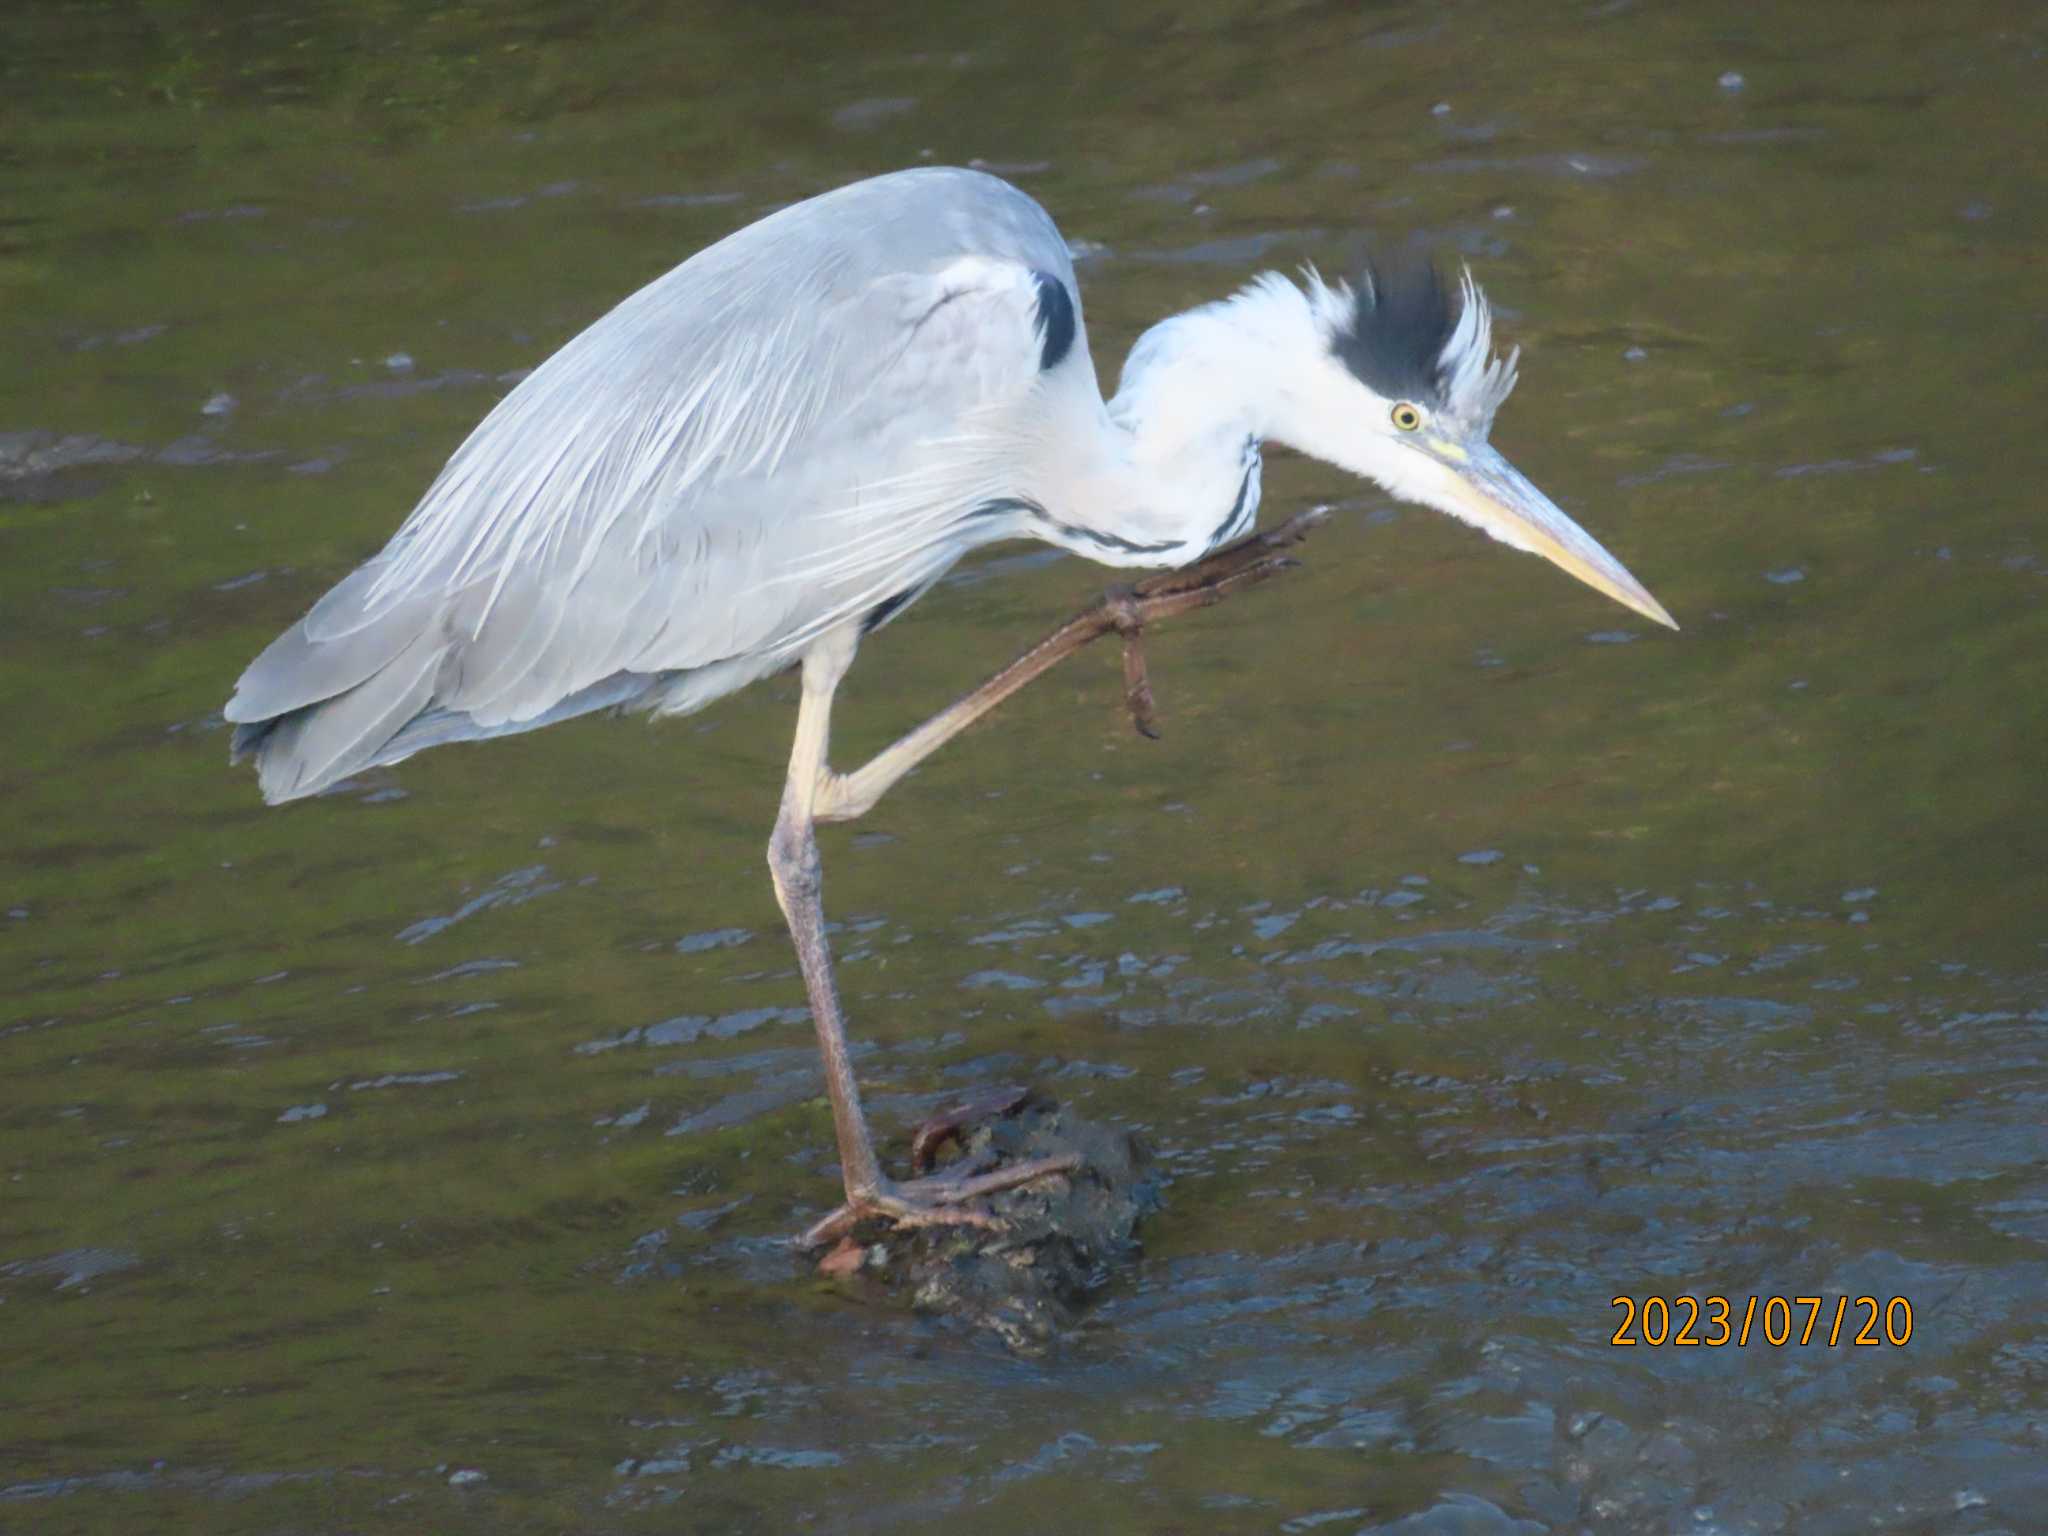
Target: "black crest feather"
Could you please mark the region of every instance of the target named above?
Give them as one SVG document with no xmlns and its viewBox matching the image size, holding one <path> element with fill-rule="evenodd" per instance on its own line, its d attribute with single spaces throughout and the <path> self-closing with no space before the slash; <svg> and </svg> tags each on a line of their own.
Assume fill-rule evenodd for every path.
<svg viewBox="0 0 2048 1536">
<path fill-rule="evenodd" d="M 1367 261 L 1353 286 L 1354 309 L 1348 323 L 1338 327 L 1331 340 L 1334 354 L 1354 376 L 1384 398 L 1418 402 L 1437 408 L 1444 406 L 1443 359 L 1459 318 L 1459 308 L 1435 263 L 1423 256 L 1385 261 Z"/>
</svg>

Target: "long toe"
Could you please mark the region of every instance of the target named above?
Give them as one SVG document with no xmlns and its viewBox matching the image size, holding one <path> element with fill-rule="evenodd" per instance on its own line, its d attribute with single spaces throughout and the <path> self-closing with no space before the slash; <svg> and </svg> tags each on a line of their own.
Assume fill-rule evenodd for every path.
<svg viewBox="0 0 2048 1536">
<path fill-rule="evenodd" d="M 815 1250 L 849 1236 L 865 1221 L 883 1221 L 902 1229 L 949 1225 L 999 1230 L 1004 1223 L 978 1201 L 983 1196 L 1043 1179 L 1070 1174 L 1082 1164 L 1080 1153 L 1067 1154 L 1011 1164 L 986 1172 L 951 1170 L 854 1196 L 803 1233 L 797 1243 L 806 1250 Z"/>
</svg>

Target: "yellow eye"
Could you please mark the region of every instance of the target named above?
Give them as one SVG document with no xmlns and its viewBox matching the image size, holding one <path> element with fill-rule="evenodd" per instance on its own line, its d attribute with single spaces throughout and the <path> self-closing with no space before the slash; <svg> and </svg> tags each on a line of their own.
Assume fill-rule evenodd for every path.
<svg viewBox="0 0 2048 1536">
<path fill-rule="evenodd" d="M 1418 408 L 1412 404 L 1404 402 L 1395 405 L 1391 412 L 1392 423 L 1399 431 L 1410 432 L 1417 430 L 1421 425 L 1422 417 Z"/>
</svg>

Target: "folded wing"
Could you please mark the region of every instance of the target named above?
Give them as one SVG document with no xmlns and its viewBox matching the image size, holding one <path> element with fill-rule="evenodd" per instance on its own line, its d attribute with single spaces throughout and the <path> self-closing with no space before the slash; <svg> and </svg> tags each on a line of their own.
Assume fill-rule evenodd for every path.
<svg viewBox="0 0 2048 1536">
<path fill-rule="evenodd" d="M 254 755 L 268 800 L 308 795 L 363 767 L 443 742 L 520 731 L 610 704 L 690 709 L 792 660 L 815 637 L 931 580 L 965 548 L 960 519 L 991 491 L 1040 382 L 1045 348 L 1040 306 L 1045 275 L 1074 292 L 1064 244 L 1036 204 L 1005 186 L 1018 205 L 992 229 L 959 231 L 898 199 L 890 212 L 860 205 L 871 182 L 778 214 L 707 250 L 622 303 L 521 382 L 461 446 L 388 546 L 338 585 L 248 667 L 226 709 L 238 755 Z M 933 173 L 910 173 L 917 199 L 947 200 Z M 869 217 L 869 238 L 847 241 L 837 230 L 842 216 Z"/>
</svg>

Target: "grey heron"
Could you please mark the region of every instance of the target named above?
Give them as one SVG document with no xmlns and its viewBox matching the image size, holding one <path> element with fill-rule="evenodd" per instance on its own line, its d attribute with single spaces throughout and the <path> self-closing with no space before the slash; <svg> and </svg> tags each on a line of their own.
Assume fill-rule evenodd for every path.
<svg viewBox="0 0 2048 1536">
<path fill-rule="evenodd" d="M 801 668 L 797 729 L 767 859 L 808 992 L 834 1119 L 846 1203 L 809 1234 L 819 1240 L 872 1216 L 908 1225 L 984 1220 L 977 1197 L 1069 1166 L 1060 1161 L 895 1182 L 882 1172 L 860 1104 L 825 937 L 816 823 L 858 818 L 917 763 L 1035 673 L 1012 669 L 849 773 L 829 765 L 828 730 L 834 693 L 866 633 L 897 616 L 969 550 L 1006 539 L 1036 538 L 1112 567 L 1182 567 L 1242 539 L 1257 522 L 1263 444 L 1293 447 L 1544 558 L 1652 621 L 1677 626 L 1628 571 L 1487 444 L 1491 420 L 1514 384 L 1516 355 L 1494 355 L 1488 305 L 1468 272 L 1448 286 L 1434 266 L 1364 272 L 1355 283 L 1263 273 L 1231 296 L 1165 319 L 1139 337 L 1107 402 L 1097 385 L 1070 248 L 1039 203 L 1006 181 L 968 169 L 922 168 L 874 177 L 781 209 L 710 246 L 621 302 L 520 381 L 460 446 L 385 548 L 343 579 L 246 668 L 226 709 L 236 758 L 253 757 L 266 801 L 290 801 L 439 744 L 519 733 L 603 708 L 683 715 L 785 667 Z"/>
</svg>

